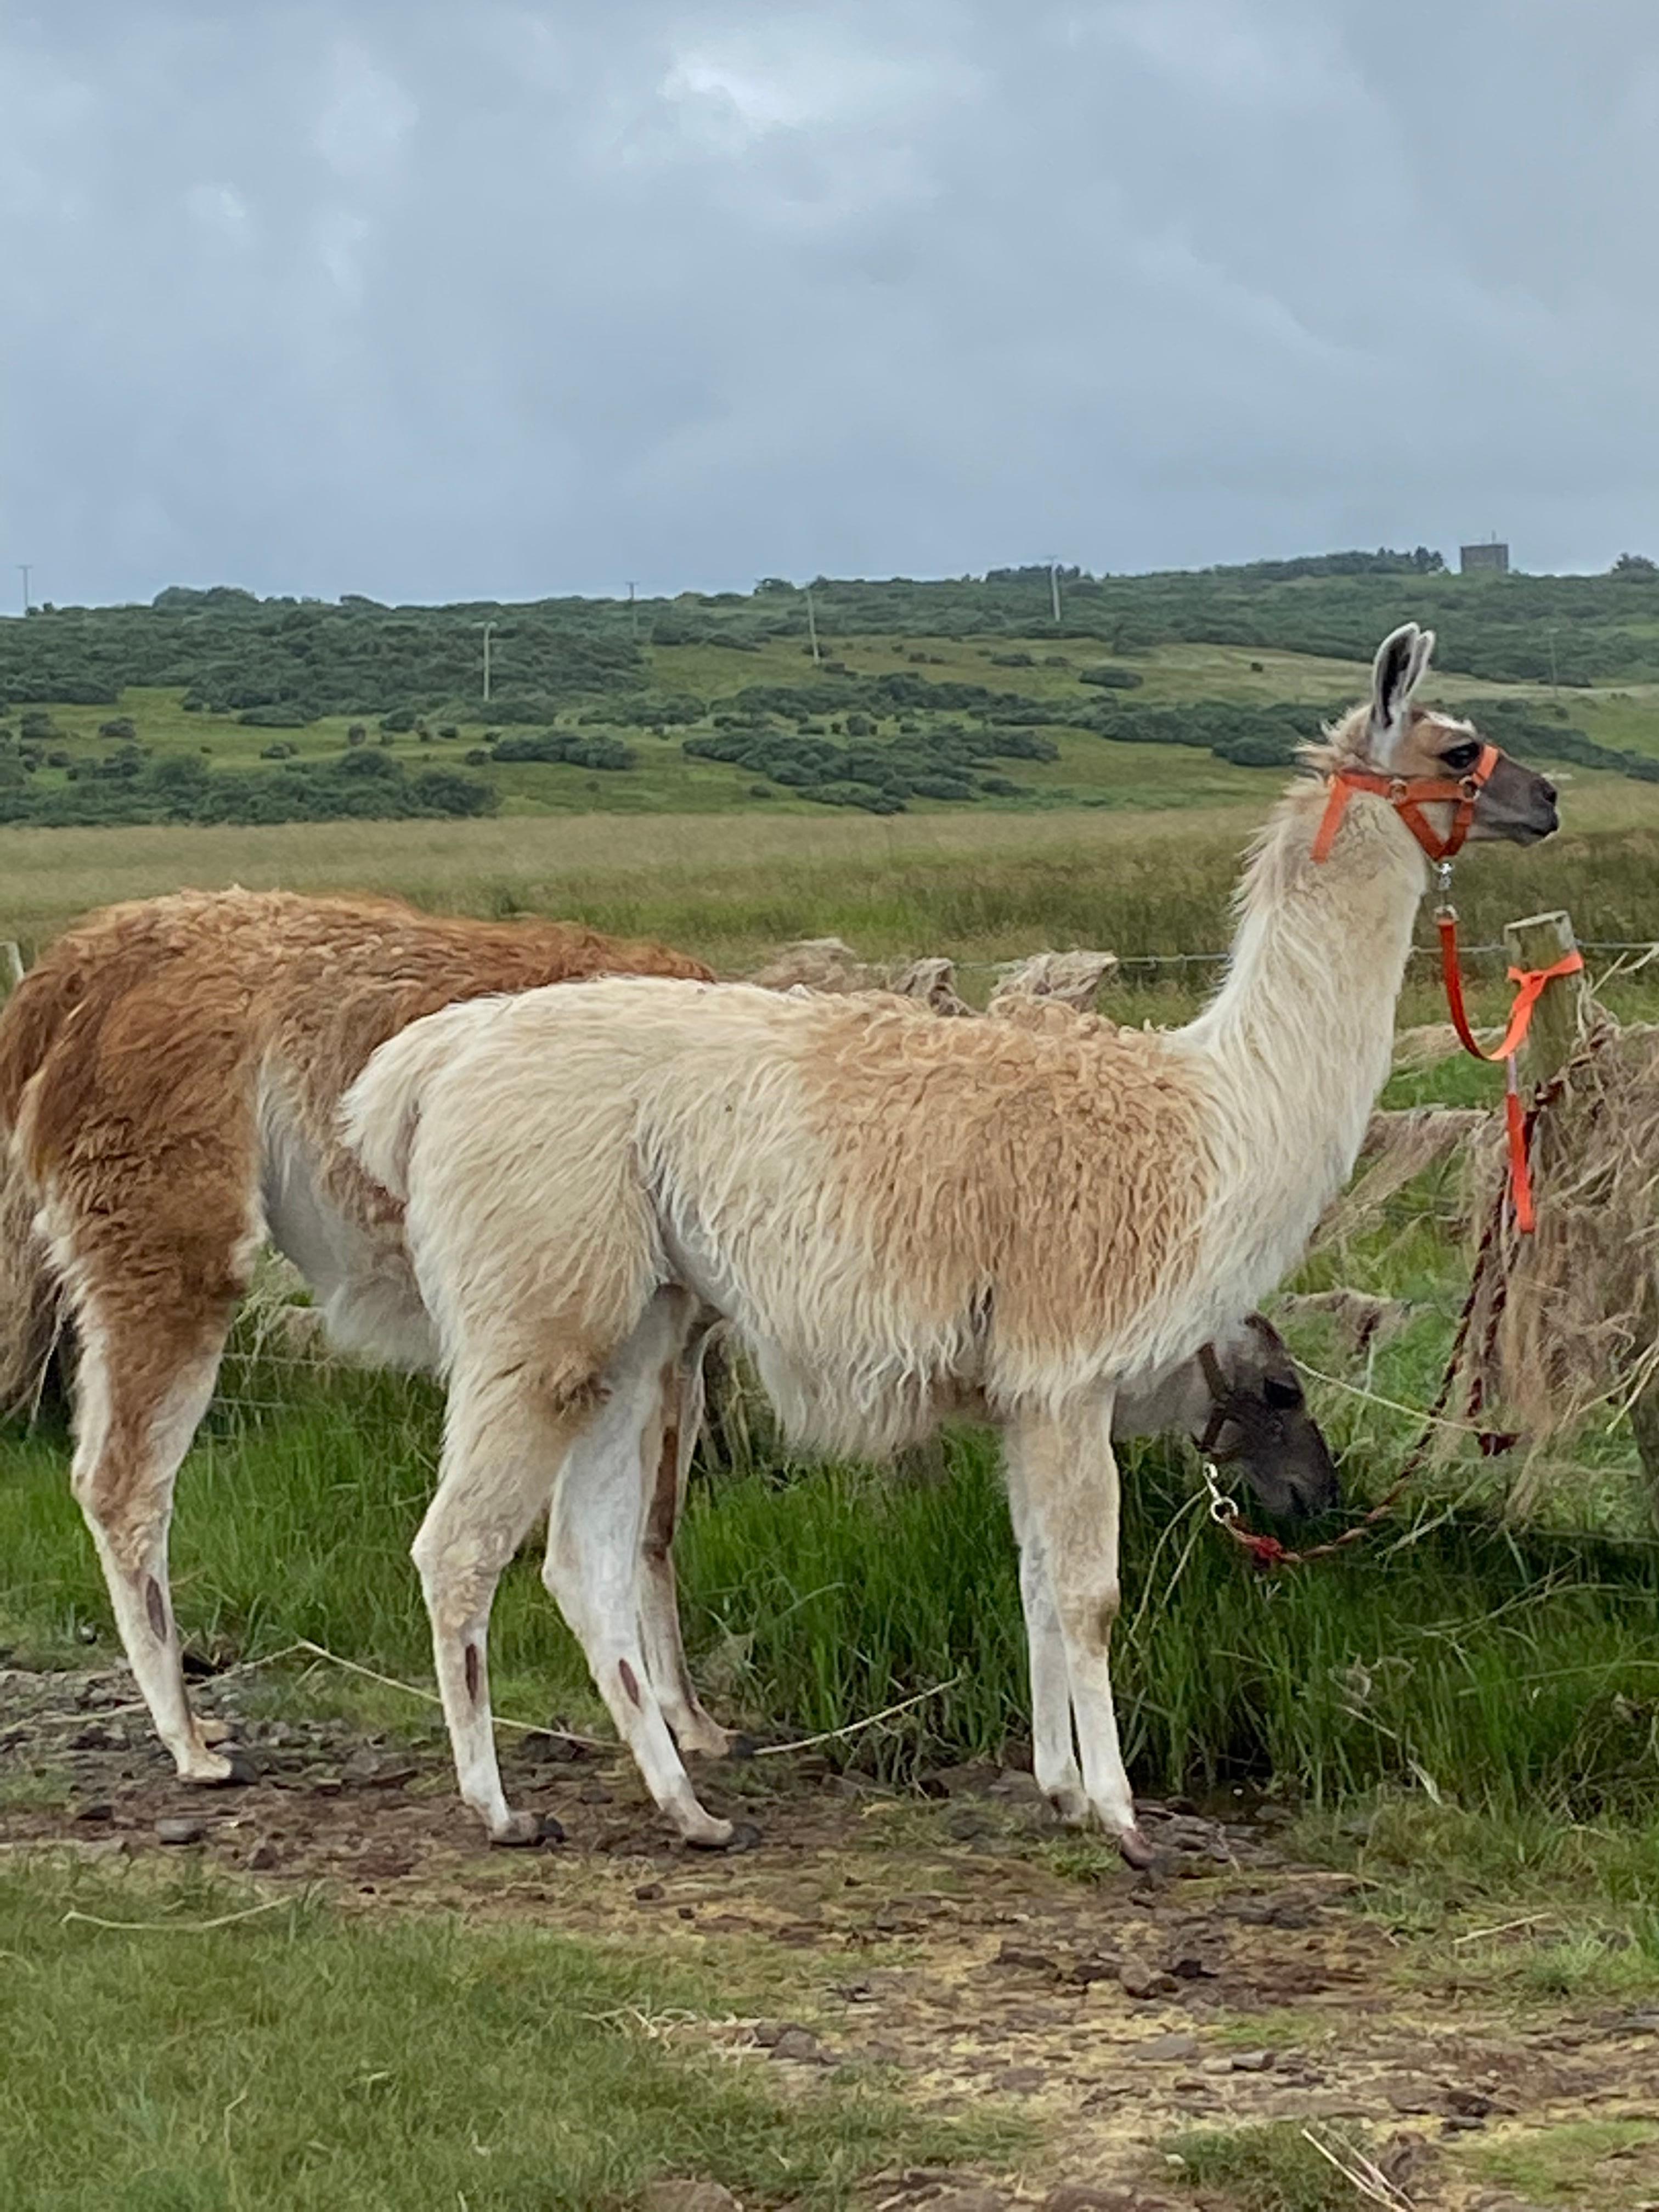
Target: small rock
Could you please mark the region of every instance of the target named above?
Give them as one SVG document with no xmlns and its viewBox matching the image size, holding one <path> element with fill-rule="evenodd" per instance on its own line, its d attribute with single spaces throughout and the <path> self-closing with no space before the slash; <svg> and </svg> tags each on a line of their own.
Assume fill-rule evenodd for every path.
<svg viewBox="0 0 1659 2212">
<path fill-rule="evenodd" d="M 681 1905 L 676 1908 L 678 1916 L 683 1922 L 693 1922 L 696 1917 L 696 1908 L 690 1905 Z"/>
<path fill-rule="evenodd" d="M 1176 1986 L 1172 1976 L 1154 1970 L 1140 1960 L 1131 1958 L 1124 1960 L 1117 1970 L 1117 1981 L 1126 1994 L 1135 2001 L 1147 2001 L 1159 1996 L 1173 1993 Z"/>
<path fill-rule="evenodd" d="M 818 2038 L 809 2030 L 797 2025 L 788 2025 L 780 2028 L 775 2039 L 769 2046 L 774 2059 L 813 2063 L 823 2063 L 823 2047 Z"/>
<path fill-rule="evenodd" d="M 1200 2047 L 1198 2038 L 1189 2033 L 1172 2033 L 1152 2038 L 1136 2045 L 1130 2055 L 1139 2063 L 1152 2063 L 1185 2061 L 1195 2056 Z"/>
<path fill-rule="evenodd" d="M 1256 2049 L 1236 2052 L 1231 2056 L 1231 2070 L 1242 2073 L 1262 2073 L 1273 2069 L 1277 2055 L 1269 2049 Z"/>
<path fill-rule="evenodd" d="M 338 1776 L 325 1776 L 313 1780 L 309 1786 L 313 1793 L 319 1796 L 331 1798 L 341 1795 L 344 1785 Z"/>
<path fill-rule="evenodd" d="M 590 1805 L 606 1805 L 614 1802 L 613 1794 L 601 1781 L 594 1778 L 583 1783 L 578 1794 L 580 1802 Z"/>
<path fill-rule="evenodd" d="M 992 1963 L 1000 1967 L 1042 1973 L 1053 1973 L 1055 1970 L 1055 1961 L 1047 1954 L 1005 1941 Z"/>
<path fill-rule="evenodd" d="M 203 1820 L 191 1816 L 167 1816 L 156 1820 L 154 1831 L 159 1842 L 170 1845 L 188 1845 L 202 1841 L 206 1832 L 206 1824 Z"/>
<path fill-rule="evenodd" d="M 106 1801 L 94 1801 L 79 1807 L 74 1815 L 77 1820 L 88 1822 L 101 1822 L 113 1819 L 113 1806 Z"/>
<path fill-rule="evenodd" d="M 70 1739 L 69 1748 L 75 1750 L 104 1750 L 121 1747 L 121 1738 L 104 1726 L 94 1724 L 79 1731 Z"/>
<path fill-rule="evenodd" d="M 248 1853 L 246 1863 L 250 1869 L 255 1871 L 270 1871 L 279 1863 L 280 1855 L 275 1844 L 268 1839 L 262 1839 L 255 1843 Z"/>
<path fill-rule="evenodd" d="M 986 1762 L 970 1762 L 936 1770 L 922 1778 L 921 1785 L 925 1795 L 937 1796 L 981 1796 L 988 1793 L 999 1779 L 999 1769 Z"/>
<path fill-rule="evenodd" d="M 531 1735 L 525 1739 L 525 1747 L 529 1756 L 539 1762 L 565 1764 L 578 1762 L 584 1755 L 583 1747 L 562 1733 L 554 1731 Z"/>
<path fill-rule="evenodd" d="M 1077 1960 L 1069 1970 L 1067 1978 L 1073 1982 L 1086 1987 L 1094 1983 L 1114 1978 L 1118 1972 L 1120 1962 L 1115 1957 L 1098 1955 Z"/>
<path fill-rule="evenodd" d="M 1216 1978 L 1218 1969 L 1196 1952 L 1183 1952 L 1170 1959 L 1168 1970 L 1176 1979 L 1187 1981 Z"/>
<path fill-rule="evenodd" d="M 355 1786 L 386 1789 L 400 1788 L 416 1777 L 416 1767 L 404 1758 L 366 1749 L 354 1753 L 343 1767 L 343 1780 Z"/>
<path fill-rule="evenodd" d="M 1026 2065 L 1007 2069 L 993 2077 L 992 2087 L 1001 2094 L 1030 2094 L 1044 2087 L 1048 2080 L 1046 2070 L 1036 2065 Z"/>
<path fill-rule="evenodd" d="M 659 1881 L 648 1881 L 639 1885 L 635 1888 L 633 1894 L 636 1901 L 644 1902 L 659 1901 L 665 1895 L 665 1886 Z"/>
<path fill-rule="evenodd" d="M 1474 2120 L 1485 2120 L 1495 2109 L 1494 2099 L 1482 2093 L 1462 2087 L 1454 2087 L 1446 2092 L 1446 2101 L 1453 2112 Z"/>
<path fill-rule="evenodd" d="M 709 2181 L 669 2179 L 649 2184 L 643 2191 L 640 2200 L 644 2212 L 740 2212 L 739 2201 L 720 2185 Z"/>
<path fill-rule="evenodd" d="M 1437 2109 L 1438 2100 L 1431 2086 L 1426 2082 L 1408 2079 L 1400 2079 L 1382 2085 L 1389 2105 L 1396 2112 L 1405 2115 L 1419 2115 L 1430 2113 Z"/>
<path fill-rule="evenodd" d="M 99 1631 L 95 1625 L 89 1623 L 82 1623 L 76 1631 L 78 1641 L 84 1645 L 95 1644 L 99 1639 Z"/>
</svg>

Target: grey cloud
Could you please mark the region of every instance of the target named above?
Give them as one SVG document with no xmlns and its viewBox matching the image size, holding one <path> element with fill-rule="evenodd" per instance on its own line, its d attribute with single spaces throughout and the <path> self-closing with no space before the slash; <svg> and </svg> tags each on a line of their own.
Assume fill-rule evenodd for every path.
<svg viewBox="0 0 1659 2212">
<path fill-rule="evenodd" d="M 170 580 L 412 598 L 746 584 L 761 573 L 950 573 L 1051 554 L 1118 569 L 1504 530 L 1528 566 L 1603 565 L 1625 545 L 1659 548 L 1651 362 L 1659 333 L 1653 205 L 1659 179 L 1659 28 L 1645 0 L 1128 0 L 683 4 L 215 6 L 128 0 L 10 15 L 0 29 L 0 217 L 9 245 L 0 302 L 0 560 L 33 559 L 43 592 L 60 600 L 146 595 Z"/>
</svg>

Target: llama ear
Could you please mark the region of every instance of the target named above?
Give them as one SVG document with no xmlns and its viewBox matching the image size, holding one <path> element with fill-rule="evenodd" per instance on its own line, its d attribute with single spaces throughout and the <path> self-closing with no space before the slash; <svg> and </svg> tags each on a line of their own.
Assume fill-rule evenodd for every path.
<svg viewBox="0 0 1659 2212">
<path fill-rule="evenodd" d="M 1409 622 L 1389 635 L 1379 647 L 1374 662 L 1370 732 L 1372 754 L 1379 767 L 1391 767 L 1407 728 L 1411 698 L 1428 665 L 1435 641 L 1434 633 Z"/>
</svg>

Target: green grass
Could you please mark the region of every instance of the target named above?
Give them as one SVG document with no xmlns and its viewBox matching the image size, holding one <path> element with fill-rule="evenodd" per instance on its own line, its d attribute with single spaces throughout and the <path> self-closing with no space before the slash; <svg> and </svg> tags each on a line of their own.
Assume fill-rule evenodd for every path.
<svg viewBox="0 0 1659 2212">
<path fill-rule="evenodd" d="M 933 814 L 879 820 L 817 808 L 807 813 L 620 818 L 607 814 L 470 822 L 298 824 L 270 828 L 0 829 L 0 933 L 33 949 L 89 907 L 190 885 L 398 891 L 434 908 L 497 915 L 522 912 L 577 915 L 604 930 L 654 937 L 704 954 L 725 972 L 743 972 L 789 938 L 839 933 L 869 957 L 937 952 L 984 964 L 1059 945 L 1106 945 L 1125 957 L 1220 950 L 1229 939 L 1228 902 L 1241 857 L 1282 779 L 1269 775 L 1250 803 L 1166 811 Z M 1458 901 L 1470 945 L 1493 941 L 1510 918 L 1565 905 L 1584 939 L 1650 939 L 1658 933 L 1659 788 L 1586 774 L 1567 792 L 1564 836 L 1534 850 L 1474 849 L 1459 863 Z M 1126 989 L 1110 1010 L 1168 1018 L 1213 977 L 1207 969 L 1184 975 L 1182 998 Z M 1431 963 L 1417 963 L 1401 1019 L 1428 1019 L 1439 1012 Z M 1470 972 L 1501 986 L 1501 964 L 1475 960 Z M 988 968 L 963 978 L 983 994 Z"/>
<path fill-rule="evenodd" d="M 1195 2130 L 1174 2136 L 1165 2147 L 1181 2181 L 1194 2191 L 1225 2190 L 1227 2204 L 1239 2212 L 1350 2212 L 1358 2199 L 1352 2185 L 1306 2139 L 1299 2122 L 1281 2122 L 1224 2130 Z"/>
<path fill-rule="evenodd" d="M 628 2204 L 651 2179 L 675 2175 L 721 2182 L 748 2200 L 834 2207 L 875 2167 L 1012 2145 L 1015 2131 L 994 2118 L 963 2126 L 918 2116 L 868 2082 L 829 2078 L 796 2093 L 699 2045 L 697 2023 L 743 2016 L 749 1996 L 724 1970 L 662 1958 L 660 1948 L 580 1942 L 529 1925 L 477 1929 L 447 1916 L 354 1917 L 295 1899 L 216 1929 L 201 1923 L 262 1902 L 216 1882 L 58 1870 L 40 1859 L 0 1872 L 0 2203 L 20 2212 L 403 2212 L 415 2205 L 491 2212 L 576 2212 Z"/>
<path fill-rule="evenodd" d="M 1182 1463 L 1165 1447 L 1134 1454 L 1127 1477 L 1124 1613 L 1115 1663 L 1131 1767 L 1146 1789 L 1265 1781 L 1308 1806 L 1336 1805 L 1390 1784 L 1504 1817 L 1540 1808 L 1554 1819 L 1644 1818 L 1659 1801 L 1659 1551 L 1620 1527 L 1619 1469 L 1607 1471 L 1608 1528 L 1512 1528 L 1443 1475 L 1409 1550 L 1381 1543 L 1269 1583 L 1252 1575 L 1193 1509 Z M 890 1729 L 860 1740 L 859 1756 L 895 1774 L 933 1759 L 995 1753 L 1026 1729 L 1024 1647 L 1011 1540 L 989 1441 L 970 1434 L 951 1441 L 952 1480 L 942 1489 L 903 1486 L 855 1468 L 732 1475 L 696 1491 L 680 1545 L 686 1624 L 695 1658 L 720 1665 L 722 1704 L 738 1718 L 804 1732 L 836 1727 L 924 1690 L 939 1692 Z M 229 1371 L 231 1398 L 184 1469 L 173 1553 L 179 1612 L 187 1635 L 206 1649 L 258 1658 L 305 1638 L 405 1680 L 428 1680 L 427 1628 L 406 1551 L 433 1480 L 438 1429 L 437 1394 L 418 1383 L 349 1373 L 319 1382 L 258 1365 Z M 108 1622 L 100 1573 L 66 1490 L 61 1445 L 38 1437 L 0 1444 L 0 1639 L 37 1656 L 73 1658 L 82 1624 Z M 532 1723 L 595 1710 L 582 1662 L 541 1586 L 532 1547 L 504 1577 L 491 1636 L 497 1708 Z M 1329 1408 L 1357 1500 L 1388 1479 L 1408 1424 L 1375 1407 Z M 1416 1397 L 1443 1339 L 1431 1319 L 1390 1351 L 1379 1387 Z"/>
<path fill-rule="evenodd" d="M 1624 2159 L 1659 2142 L 1659 2130 L 1650 2121 L 1613 2118 L 1564 2123 L 1528 2130 L 1522 2139 L 1469 2146 L 1467 2157 L 1486 2182 L 1522 2194 L 1531 2203 L 1575 2206 L 1600 2197 L 1598 2184 L 1617 2185 L 1618 2166 L 1607 2167 L 1603 2161 Z"/>
</svg>

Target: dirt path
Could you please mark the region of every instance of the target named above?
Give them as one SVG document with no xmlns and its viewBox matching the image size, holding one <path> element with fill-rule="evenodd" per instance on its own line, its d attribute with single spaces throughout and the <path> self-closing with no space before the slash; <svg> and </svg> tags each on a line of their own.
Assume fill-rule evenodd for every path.
<svg viewBox="0 0 1659 2212">
<path fill-rule="evenodd" d="M 1161 1863 L 1152 1877 L 1131 1877 L 1103 1851 L 1061 1842 L 1024 1774 L 964 1767 L 933 1778 L 935 1802 L 876 1790 L 808 1758 L 748 1762 L 709 1777 L 708 1797 L 761 1826 L 757 1849 L 711 1858 L 669 1844 L 627 1765 L 550 1735 L 506 1747 L 508 1796 L 556 1813 L 568 1840 L 532 1854 L 489 1852 L 458 1802 L 439 1742 L 362 1736 L 332 1723 L 238 1718 L 259 1773 L 249 1787 L 206 1796 L 177 1784 L 121 1675 L 0 1673 L 0 1849 L 67 1848 L 90 1857 L 187 1855 L 272 1887 L 318 1882 L 353 1910 L 442 1906 L 732 1960 L 733 1984 L 776 1988 L 775 2018 L 692 2023 L 675 2032 L 717 2039 L 805 2085 L 842 2066 L 884 2066 L 908 2094 L 948 2112 L 1000 2096 L 1036 2121 L 1038 2147 L 1019 2173 L 896 2175 L 872 2202 L 959 2212 L 1048 2201 L 1052 2212 L 1237 2203 L 1224 2188 L 1194 2193 L 1164 2148 L 1182 2130 L 1289 2120 L 1338 2137 L 1361 2132 L 1410 2205 L 1499 2212 L 1547 2202 L 1620 2212 L 1659 2203 L 1659 2013 L 1525 2009 L 1459 1989 L 1450 1947 L 1404 1937 L 1363 1912 L 1352 1881 L 1286 1863 L 1261 1828 L 1212 1822 L 1181 1806 L 1146 1808 Z M 200 1703 L 232 1713 L 235 1688 L 208 1683 Z"/>
</svg>

